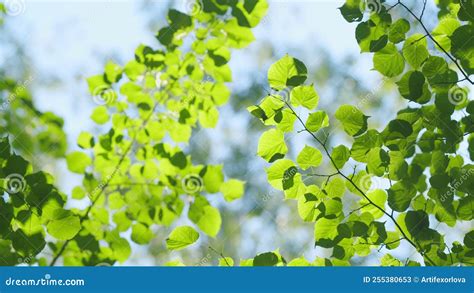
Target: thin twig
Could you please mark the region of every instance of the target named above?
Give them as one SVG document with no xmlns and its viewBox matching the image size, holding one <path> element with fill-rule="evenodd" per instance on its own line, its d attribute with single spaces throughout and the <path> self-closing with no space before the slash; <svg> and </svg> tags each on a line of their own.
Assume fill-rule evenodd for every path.
<svg viewBox="0 0 474 293">
<path fill-rule="evenodd" d="M 423 7 L 421 14 L 419 18 L 420 18 L 420 21 L 422 19 L 426 8 L 427 2 L 427 0 L 424 0 Z"/>
<path fill-rule="evenodd" d="M 209 246 L 209 249 L 213 250 L 212 251 L 220 256 L 222 257 L 220 258 L 223 258 L 225 262 L 227 265 L 227 266 L 231 267 L 231 266 L 228 262 L 226 257 L 222 254 L 224 253 L 219 252 L 211 246 Z"/>
<path fill-rule="evenodd" d="M 443 48 L 439 42 L 432 36 L 430 32 L 426 26 L 423 22 L 421 18 L 414 14 L 412 10 L 408 7 L 400 0 L 398 0 L 398 4 L 405 8 L 418 22 L 422 27 L 427 35 L 446 55 L 455 65 L 460 71 L 465 78 L 467 80 L 472 84 L 474 84 L 474 81 L 469 78 L 469 76 L 464 70 L 458 62 L 447 50 Z"/>
</svg>

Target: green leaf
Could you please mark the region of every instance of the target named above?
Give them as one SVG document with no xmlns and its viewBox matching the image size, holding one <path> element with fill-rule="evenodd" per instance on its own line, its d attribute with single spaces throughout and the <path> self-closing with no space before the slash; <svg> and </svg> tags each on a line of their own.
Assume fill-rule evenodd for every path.
<svg viewBox="0 0 474 293">
<path fill-rule="evenodd" d="M 343 145 L 340 145 L 332 149 L 333 150 L 331 156 L 337 168 L 341 169 L 349 159 L 350 157 L 350 151 L 347 147 Z"/>
<path fill-rule="evenodd" d="M 67 155 L 66 159 L 67 165 L 69 170 L 75 173 L 83 174 L 88 166 L 91 165 L 92 162 L 89 156 L 82 152 L 77 151 L 71 153 Z"/>
<path fill-rule="evenodd" d="M 263 253 L 256 256 L 253 261 L 253 266 L 275 266 L 279 261 L 278 257 L 275 253 L 271 252 L 265 252 L 267 253 Z"/>
<path fill-rule="evenodd" d="M 346 0 L 346 1 L 343 6 L 342 5 L 339 9 L 346 21 L 351 22 L 357 22 L 362 20 L 363 16 L 363 14 L 360 7 L 363 0 Z"/>
<path fill-rule="evenodd" d="M 432 79 L 433 78 L 439 74 L 445 73 L 449 68 L 447 63 L 444 58 L 436 56 L 430 56 L 423 65 L 422 72 L 428 79 Z"/>
<path fill-rule="evenodd" d="M 378 147 L 375 147 L 370 149 L 367 155 L 367 171 L 370 173 L 380 177 L 383 176 L 388 166 L 389 157 L 387 153 L 382 149 Z"/>
<path fill-rule="evenodd" d="M 267 177 L 269 182 L 274 188 L 279 190 L 283 190 L 283 181 L 293 177 L 297 172 L 295 165 L 291 160 L 285 159 L 281 159 L 272 164 L 269 168 L 266 169 Z M 293 176 L 290 175 L 293 173 Z"/>
<path fill-rule="evenodd" d="M 31 167 L 28 161 L 27 161 L 22 157 L 18 155 L 12 154 L 14 155 L 9 156 L 3 170 L 5 174 L 9 174 L 7 175 L 14 174 L 25 175 L 31 168 Z"/>
<path fill-rule="evenodd" d="M 388 34 L 389 40 L 389 41 L 395 44 L 405 40 L 405 36 L 406 34 L 410 29 L 410 24 L 406 19 L 402 18 L 398 20 L 390 26 L 389 35 Z"/>
<path fill-rule="evenodd" d="M 307 267 L 311 266 L 311 263 L 304 258 L 302 256 L 301 258 L 297 258 L 290 261 L 287 265 L 288 266 L 296 266 Z"/>
<path fill-rule="evenodd" d="M 465 220 L 466 221 L 470 221 L 474 219 L 474 197 L 472 196 L 466 196 L 459 201 L 459 205 L 456 211 L 459 219 Z M 472 185 L 472 180 L 471 183 Z"/>
<path fill-rule="evenodd" d="M 232 14 L 239 19 L 239 24 L 243 26 L 255 27 L 263 18 L 267 12 L 268 8 L 268 1 L 245 1 L 243 2 L 238 2 L 236 6 L 232 10 Z"/>
<path fill-rule="evenodd" d="M 385 254 L 381 259 L 381 266 L 403 266 L 403 264 L 402 262 L 391 255 L 389 254 Z"/>
<path fill-rule="evenodd" d="M 203 179 L 204 186 L 206 191 L 210 193 L 215 193 L 219 192 L 222 184 L 224 180 L 224 175 L 222 170 L 223 166 L 221 165 L 209 165 L 204 168 L 205 172 L 202 179 Z"/>
<path fill-rule="evenodd" d="M 398 212 L 403 212 L 408 209 L 412 199 L 416 196 L 417 189 L 411 184 L 407 182 L 403 181 L 399 181 L 394 184 L 388 191 L 388 203 L 390 207 L 394 210 Z"/>
<path fill-rule="evenodd" d="M 219 210 L 209 205 L 202 208 L 202 214 L 198 222 L 196 223 L 201 230 L 208 235 L 212 237 L 216 236 L 220 230 L 222 222 L 221 216 Z"/>
<path fill-rule="evenodd" d="M 290 93 L 290 98 L 292 105 L 296 107 L 301 105 L 310 110 L 314 109 L 317 105 L 319 100 L 319 97 L 315 90 L 313 85 L 305 86 L 307 85 L 296 86 Z"/>
<path fill-rule="evenodd" d="M 77 141 L 78 146 L 84 149 L 88 149 L 93 147 L 95 145 L 94 138 L 90 133 L 82 131 L 79 135 Z"/>
<path fill-rule="evenodd" d="M 365 116 L 360 110 L 353 106 L 349 105 L 341 105 L 335 113 L 335 117 L 343 124 L 344 129 L 346 133 L 352 136 L 357 136 L 363 134 L 367 129 L 367 122 L 368 116 Z"/>
<path fill-rule="evenodd" d="M 370 129 L 365 133 L 355 139 L 350 152 L 353 159 L 360 162 L 368 162 L 369 152 L 374 148 L 382 146 L 382 142 L 379 134 L 375 129 Z"/>
<path fill-rule="evenodd" d="M 280 130 L 284 132 L 289 132 L 293 131 L 294 126 L 294 122 L 295 122 L 297 118 L 296 117 L 291 110 L 287 108 L 288 109 L 284 109 L 281 111 L 282 117 L 280 123 L 279 121 L 276 127 Z M 277 119 L 277 116 L 275 116 L 274 119 Z"/>
<path fill-rule="evenodd" d="M 451 42 L 450 38 L 451 36 L 457 28 L 461 25 L 459 21 L 457 19 L 450 17 L 446 17 L 441 19 L 435 29 L 432 31 L 432 35 L 435 40 L 440 44 L 442 48 L 449 52 L 450 50 L 451 52 Z"/>
<path fill-rule="evenodd" d="M 45 239 L 43 233 L 37 233 L 33 235 L 29 235 L 21 229 L 17 229 L 16 231 L 12 232 L 11 238 L 12 242 L 12 246 L 15 251 L 19 254 L 26 257 L 35 256 L 41 251 L 43 250 L 46 244 Z"/>
<path fill-rule="evenodd" d="M 114 255 L 116 259 L 120 262 L 124 262 L 130 257 L 131 253 L 131 248 L 129 243 L 126 239 L 118 237 L 119 238 L 114 238 L 114 239 L 111 243 L 111 247 L 114 252 Z"/>
<path fill-rule="evenodd" d="M 0 137 L 0 158 L 4 159 L 8 159 L 9 156 L 10 158 L 11 152 L 10 143 L 8 137 Z"/>
<path fill-rule="evenodd" d="M 79 217 L 71 214 L 72 213 L 66 210 L 59 209 L 55 211 L 53 220 L 50 221 L 47 225 L 47 229 L 49 234 L 55 238 L 59 240 L 69 240 L 75 237 L 81 229 L 81 223 Z"/>
<path fill-rule="evenodd" d="M 297 162 L 300 167 L 304 170 L 305 170 L 311 167 L 315 167 L 319 166 L 322 160 L 322 156 L 321 152 L 317 149 L 310 146 L 305 145 L 305 146 L 302 151 L 298 154 L 297 158 Z"/>
<path fill-rule="evenodd" d="M 148 244 L 153 238 L 153 234 L 151 230 L 148 227 L 141 223 L 136 223 L 134 226 L 133 224 L 131 238 L 135 243 L 143 245 Z"/>
<path fill-rule="evenodd" d="M 236 48 L 241 48 L 245 47 L 255 40 L 254 36 L 251 29 L 247 27 L 243 27 L 238 24 L 237 19 L 233 18 L 226 22 L 223 28 L 227 34 L 228 40 L 230 46 Z"/>
<path fill-rule="evenodd" d="M 172 250 L 179 250 L 184 248 L 194 243 L 199 239 L 199 234 L 192 227 L 188 226 L 181 226 L 174 229 L 170 234 L 166 240 L 167 249 Z"/>
<path fill-rule="evenodd" d="M 330 126 L 329 125 L 329 119 L 327 115 L 324 111 L 316 111 L 318 112 L 310 113 L 310 114 L 305 124 L 306 128 L 311 132 L 315 132 L 322 128 Z"/>
<path fill-rule="evenodd" d="M 220 190 L 224 197 L 226 201 L 230 202 L 231 201 L 241 198 L 244 193 L 244 189 L 245 183 L 246 182 L 234 179 L 230 179 L 222 184 L 220 188 Z"/>
<path fill-rule="evenodd" d="M 471 23 L 474 22 L 474 17 L 473 13 L 474 9 L 474 4 L 472 1 L 462 0 L 460 1 L 459 2 L 460 8 L 458 12 L 458 16 L 460 20 L 467 21 L 471 21 Z"/>
<path fill-rule="evenodd" d="M 474 249 L 474 230 L 471 230 L 470 232 L 466 234 L 463 241 L 466 247 L 471 248 L 469 249 Z"/>
<path fill-rule="evenodd" d="M 91 119 L 98 124 L 105 124 L 109 119 L 109 115 L 105 106 L 99 106 L 97 107 L 96 107 L 91 115 Z"/>
<path fill-rule="evenodd" d="M 72 198 L 75 199 L 79 199 L 77 200 L 84 198 L 86 194 L 84 190 L 81 186 L 77 186 L 73 188 L 72 193 Z"/>
<path fill-rule="evenodd" d="M 337 228 L 340 222 L 338 219 L 333 219 L 321 218 L 316 221 L 314 231 L 315 235 L 316 245 L 323 247 L 328 248 L 333 246 L 333 241 L 338 234 Z"/>
<path fill-rule="evenodd" d="M 307 68 L 302 62 L 295 58 L 286 55 L 271 66 L 268 71 L 268 80 L 271 87 L 278 90 L 282 90 L 288 86 L 297 86 L 302 84 L 306 80 L 307 76 Z"/>
<path fill-rule="evenodd" d="M 394 77 L 400 75 L 403 71 L 405 66 L 405 62 L 402 56 L 398 51 L 394 44 L 388 44 L 385 48 L 375 53 L 373 57 L 374 68 L 378 71 L 385 76 L 390 77 Z"/>
<path fill-rule="evenodd" d="M 329 197 L 334 198 L 332 197 L 337 197 L 342 198 L 346 189 L 345 186 L 345 181 L 341 178 L 337 177 L 333 177 L 329 182 L 324 188 L 324 189 Z"/>
<path fill-rule="evenodd" d="M 375 52 L 379 51 L 385 47 L 388 43 L 388 37 L 386 33 L 388 26 L 390 25 L 391 19 L 390 15 L 386 14 L 382 15 L 376 14 L 372 14 L 369 20 L 361 23 L 356 27 L 356 39 L 361 49 L 361 52 Z"/>
<path fill-rule="evenodd" d="M 105 79 L 110 83 L 115 83 L 119 81 L 122 75 L 123 69 L 118 65 L 111 61 L 109 61 L 105 66 L 104 73 Z"/>
<path fill-rule="evenodd" d="M 219 258 L 219 266 L 234 266 L 234 260 L 230 257 L 227 257 L 223 258 Z"/>
<path fill-rule="evenodd" d="M 461 60 L 464 68 L 468 69 L 471 74 L 474 70 L 474 40 L 471 35 L 474 35 L 474 25 L 470 24 L 461 26 L 455 30 L 451 37 L 451 51 L 454 56 Z"/>
<path fill-rule="evenodd" d="M 383 209 L 385 209 L 385 205 L 387 201 L 387 195 L 385 191 L 379 189 L 375 189 L 375 190 L 368 191 L 366 194 L 369 199 L 378 206 L 382 208 Z M 362 213 L 367 212 L 371 214 L 374 218 L 374 219 L 378 219 L 382 217 L 384 214 L 382 211 L 373 205 L 371 204 L 367 204 L 369 203 L 367 199 L 363 198 L 360 202 L 360 207 L 364 206 L 361 210 Z"/>
<path fill-rule="evenodd" d="M 287 147 L 284 140 L 284 133 L 281 131 L 276 129 L 272 129 L 263 133 L 259 141 L 258 145 L 257 154 L 267 161 L 269 162 L 273 162 L 279 159 L 284 157 L 284 156 L 288 151 Z"/>
<path fill-rule="evenodd" d="M 89 91 L 92 96 L 96 96 L 101 94 L 104 91 L 110 88 L 110 84 L 106 81 L 104 79 L 104 75 L 100 74 L 101 75 L 90 76 L 92 77 L 87 78 L 87 80 Z"/>
<path fill-rule="evenodd" d="M 410 234 L 411 235 L 416 238 L 420 235 L 420 233 L 429 228 L 429 220 L 428 215 L 423 211 L 419 210 L 417 211 L 409 211 L 406 213 L 405 220 L 405 224 L 407 229 Z"/>
<path fill-rule="evenodd" d="M 174 30 L 186 28 L 192 26 L 192 19 L 190 16 L 179 11 L 174 9 L 170 9 L 168 13 L 168 19 Z"/>
<path fill-rule="evenodd" d="M 400 94 L 405 98 L 411 101 L 416 102 L 420 104 L 425 104 L 431 100 L 431 93 L 429 90 L 427 82 L 426 84 L 426 79 L 422 72 L 418 71 L 410 71 L 406 73 L 398 83 Z"/>
<path fill-rule="evenodd" d="M 425 36 L 421 34 L 415 34 L 408 38 L 407 38 L 402 49 L 403 55 L 409 64 L 415 69 L 420 68 L 424 61 L 429 57 L 429 53 L 427 47 L 427 41 Z"/>
</svg>

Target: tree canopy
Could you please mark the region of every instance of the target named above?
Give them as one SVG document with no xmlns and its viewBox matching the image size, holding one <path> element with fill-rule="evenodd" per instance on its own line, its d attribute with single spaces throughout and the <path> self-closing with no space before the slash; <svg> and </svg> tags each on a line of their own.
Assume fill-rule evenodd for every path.
<svg viewBox="0 0 474 293">
<path fill-rule="evenodd" d="M 219 118 L 219 109 L 231 99 L 232 72 L 229 63 L 233 51 L 243 49 L 256 40 L 252 31 L 266 15 L 269 4 L 264 0 L 196 1 L 191 11 L 168 10 L 167 25 L 158 31 L 154 45 L 139 44 L 132 59 L 124 64 L 108 61 L 102 72 L 87 79 L 91 99 L 97 104 L 89 118 L 105 132 L 99 133 L 81 132 L 77 139 L 78 151 L 68 152 L 62 118 L 36 108 L 27 83 L 15 81 L 0 70 L 1 103 L 10 111 L 1 111 L 0 186 L 4 195 L 0 200 L 0 265 L 18 265 L 27 257 L 30 265 L 58 265 L 91 266 L 126 262 L 132 252 L 131 242 L 148 245 L 162 226 L 175 227 L 165 240 L 168 251 L 187 249 L 203 235 L 217 238 L 224 220 L 218 207 L 212 205 L 206 196 L 219 193 L 230 206 L 246 192 L 246 181 L 226 175 L 222 164 L 194 164 L 188 146 L 192 133 L 200 128 L 215 128 Z M 219 253 L 221 266 L 308 266 L 351 265 L 356 257 L 369 257 L 374 250 L 387 251 L 379 262 L 382 266 L 405 265 L 445 266 L 474 264 L 474 229 L 465 234 L 462 240 L 448 243 L 437 227 L 441 222 L 454 230 L 459 224 L 472 223 L 474 212 L 474 116 L 474 102 L 468 99 L 474 80 L 474 2 L 454 0 L 435 1 L 439 19 L 431 30 L 425 22 L 427 0 L 412 6 L 402 1 L 347 0 L 340 9 L 341 17 L 356 25 L 354 34 L 361 53 L 373 55 L 373 69 L 397 89 L 396 95 L 406 102 L 402 108 L 394 109 L 381 128 L 372 124 L 370 118 L 354 103 L 340 104 L 334 114 L 320 107 L 320 100 L 332 99 L 318 94 L 318 85 L 308 81 L 309 73 L 304 61 L 289 54 L 282 56 L 268 68 L 267 81 L 271 90 L 263 97 L 254 97 L 248 112 L 264 126 L 255 153 L 268 164 L 264 170 L 271 188 L 281 191 L 286 199 L 295 201 L 301 221 L 314 224 L 314 246 L 331 250 L 331 256 L 310 261 L 302 257 L 286 261 L 283 251 L 262 252 L 253 258 L 238 261 Z M 65 158 L 69 172 L 81 175 L 82 182 L 68 195 L 56 188 L 54 176 L 33 166 L 27 153 L 10 138 L 19 128 L 28 129 L 31 143 L 42 154 L 56 158 Z M 411 247 L 422 261 L 416 261 L 408 254 L 403 261 L 392 255 L 404 243 Z M 344 137 L 343 143 L 333 144 L 330 138 L 335 132 Z M 310 140 L 304 145 L 292 144 L 303 136 Z M 185 217 L 194 225 L 174 225 Z M 77 201 L 88 202 L 85 208 L 74 207 Z M 179 260 L 167 265 L 183 265 Z"/>
</svg>

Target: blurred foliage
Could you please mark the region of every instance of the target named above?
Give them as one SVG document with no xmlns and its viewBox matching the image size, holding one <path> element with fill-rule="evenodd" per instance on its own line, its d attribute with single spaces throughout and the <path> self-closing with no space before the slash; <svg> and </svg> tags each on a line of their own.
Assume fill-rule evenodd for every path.
<svg viewBox="0 0 474 293">
<path fill-rule="evenodd" d="M 7 136 L 11 137 L 11 142 L 15 150 L 22 154 L 26 159 L 31 160 L 42 158 L 59 158 L 64 156 L 67 147 L 66 136 L 62 129 L 64 124 L 63 119 L 51 112 L 44 112 L 39 110 L 36 106 L 33 99 L 32 94 L 29 90 L 36 78 L 36 74 L 32 72 L 25 61 L 27 59 L 23 52 L 21 45 L 14 41 L 8 30 L 3 27 L 4 17 L 8 17 L 5 7 L 1 4 L 0 11 L 3 12 L 0 28 L 0 39 L 5 47 L 9 46 L 9 50 L 15 53 L 15 57 L 2 61 L 3 68 L 0 68 L 0 136 L 3 137 Z"/>
</svg>

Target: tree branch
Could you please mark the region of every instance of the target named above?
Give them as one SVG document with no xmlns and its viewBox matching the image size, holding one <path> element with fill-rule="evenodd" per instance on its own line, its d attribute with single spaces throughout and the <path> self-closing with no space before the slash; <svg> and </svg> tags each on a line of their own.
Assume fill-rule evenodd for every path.
<svg viewBox="0 0 474 293">
<path fill-rule="evenodd" d="M 458 62 L 447 50 L 443 48 L 439 42 L 433 37 L 428 29 L 421 19 L 422 15 L 419 17 L 408 7 L 400 0 L 398 0 L 398 4 L 405 8 L 418 22 L 422 27 L 429 38 L 438 46 L 455 65 L 459 70 L 465 78 L 465 80 L 466 80 L 472 84 L 474 84 L 474 81 L 470 79 L 469 75 L 467 74 Z"/>
<path fill-rule="evenodd" d="M 304 122 L 303 121 L 287 101 L 283 101 L 286 105 L 296 117 L 297 119 L 305 130 L 308 133 L 320 144 L 326 154 L 329 158 L 337 173 L 350 183 L 369 203 L 379 210 L 384 214 L 389 217 L 409 244 L 413 246 L 419 253 L 427 259 L 430 264 L 434 266 L 435 264 L 428 256 L 424 254 L 420 247 L 419 247 L 410 239 L 408 237 L 394 217 L 392 212 L 391 214 L 381 207 L 372 201 L 360 187 L 350 178 L 341 171 L 330 154 L 328 148 L 317 138 L 315 134 L 308 130 Z"/>
<path fill-rule="evenodd" d="M 81 229 L 83 229 L 82 224 L 88 217 L 92 209 L 100 197 L 108 186 L 125 159 L 128 155 L 136 141 L 136 138 L 138 134 L 147 124 L 152 117 L 160 103 L 156 103 L 150 113 L 145 119 L 142 123 L 137 131 L 133 135 L 129 145 L 121 156 L 119 160 L 113 173 L 108 177 L 106 181 L 100 189 L 98 193 L 93 200 L 91 204 L 87 209 L 84 215 L 80 217 Z M 58 259 L 64 252 L 68 245 L 71 241 L 71 239 L 65 241 L 54 258 L 52 260 L 50 263 L 50 266 L 54 266 Z"/>
</svg>

